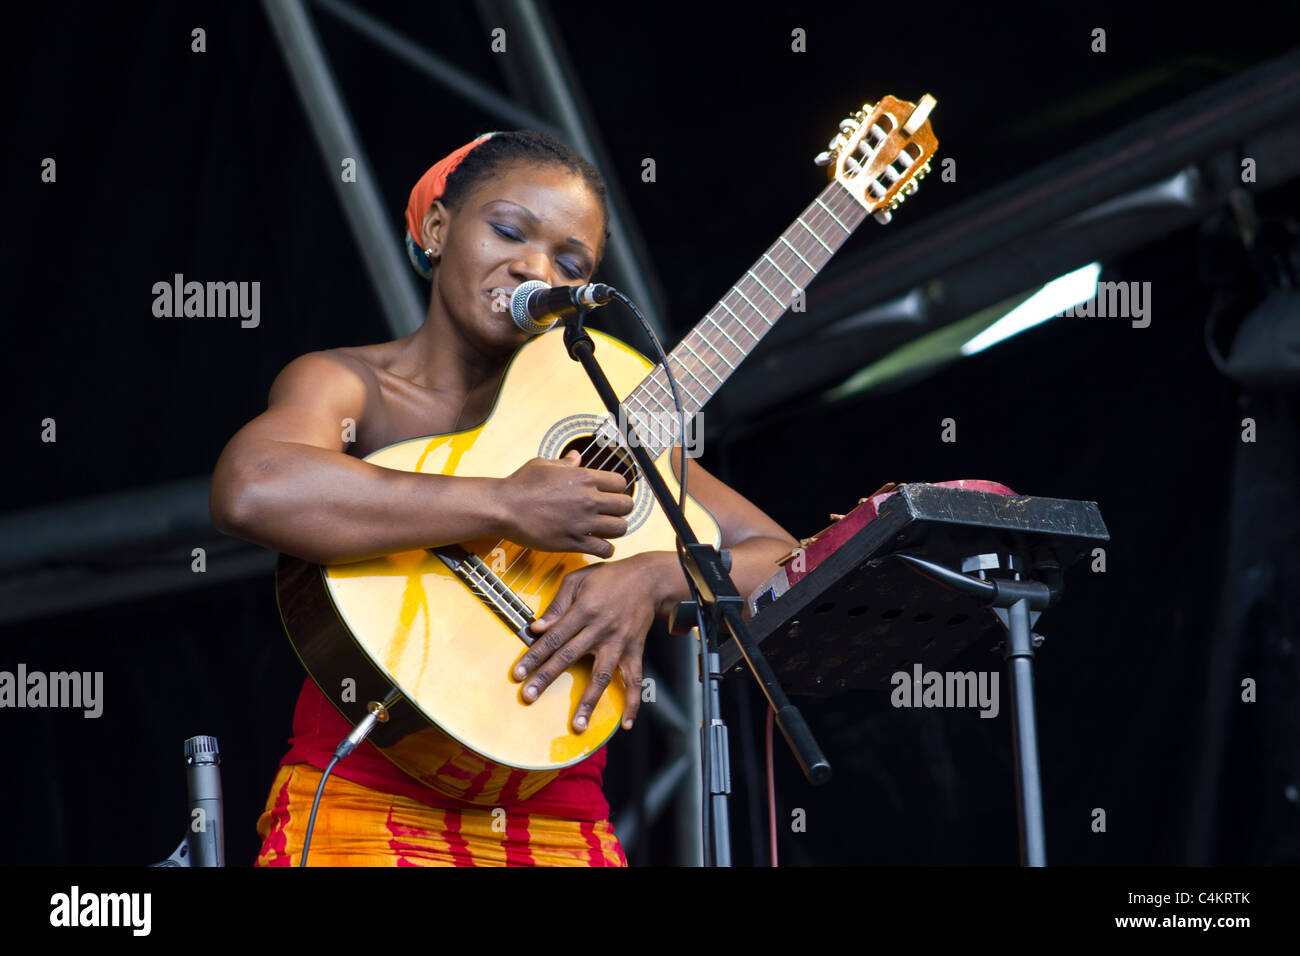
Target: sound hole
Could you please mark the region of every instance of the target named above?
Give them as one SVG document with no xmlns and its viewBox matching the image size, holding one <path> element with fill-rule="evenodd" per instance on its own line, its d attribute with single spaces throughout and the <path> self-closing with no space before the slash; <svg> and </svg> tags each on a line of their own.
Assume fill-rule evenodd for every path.
<svg viewBox="0 0 1300 956">
<path fill-rule="evenodd" d="M 558 457 L 562 457 L 575 449 L 580 453 L 582 467 L 612 472 L 618 474 L 628 482 L 627 494 L 634 495 L 637 475 L 634 458 L 625 449 L 611 444 L 601 444 L 594 435 L 588 434 L 576 437 L 565 445 Z"/>
</svg>

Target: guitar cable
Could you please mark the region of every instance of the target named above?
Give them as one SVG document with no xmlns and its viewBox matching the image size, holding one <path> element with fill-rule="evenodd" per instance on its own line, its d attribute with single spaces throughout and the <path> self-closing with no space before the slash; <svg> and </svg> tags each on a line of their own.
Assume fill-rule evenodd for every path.
<svg viewBox="0 0 1300 956">
<path fill-rule="evenodd" d="M 390 688 L 389 692 L 382 703 L 376 706 L 372 703 L 367 714 L 339 744 L 324 771 L 318 785 L 311 809 L 299 867 L 306 867 L 316 816 L 326 782 L 335 764 L 352 753 L 355 749 L 369 734 L 378 721 L 387 719 L 387 709 L 400 697 L 396 688 Z"/>
</svg>

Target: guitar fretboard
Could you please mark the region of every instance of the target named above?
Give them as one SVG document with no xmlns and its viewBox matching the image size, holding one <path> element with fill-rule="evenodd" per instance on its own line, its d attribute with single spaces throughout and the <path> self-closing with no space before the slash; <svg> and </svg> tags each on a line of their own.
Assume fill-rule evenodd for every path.
<svg viewBox="0 0 1300 956">
<path fill-rule="evenodd" d="M 861 204 L 839 183 L 833 180 L 667 357 L 688 419 L 702 408 L 778 320 L 868 214 Z M 676 430 L 664 425 L 677 417 L 672 395 L 663 366 L 659 365 L 623 400 L 632 423 L 636 425 L 652 458 L 657 457 L 670 447 Z"/>
</svg>

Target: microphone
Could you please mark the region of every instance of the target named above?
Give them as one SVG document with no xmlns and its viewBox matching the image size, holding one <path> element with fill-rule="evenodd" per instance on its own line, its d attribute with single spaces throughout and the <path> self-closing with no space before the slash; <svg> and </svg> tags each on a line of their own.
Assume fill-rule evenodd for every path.
<svg viewBox="0 0 1300 956">
<path fill-rule="evenodd" d="M 613 298 L 613 288 L 601 283 L 589 283 L 579 286 L 562 286 L 552 287 L 538 280 L 529 280 L 520 284 L 511 295 L 510 309 L 513 320 L 520 330 L 533 335 L 547 332 L 563 319 L 583 309 L 603 305 Z"/>
<path fill-rule="evenodd" d="M 185 754 L 187 769 L 187 788 L 191 812 L 187 832 L 189 848 L 189 867 L 223 867 L 225 863 L 224 829 L 219 749 L 217 739 L 210 736 L 197 736 L 185 740 Z"/>
</svg>

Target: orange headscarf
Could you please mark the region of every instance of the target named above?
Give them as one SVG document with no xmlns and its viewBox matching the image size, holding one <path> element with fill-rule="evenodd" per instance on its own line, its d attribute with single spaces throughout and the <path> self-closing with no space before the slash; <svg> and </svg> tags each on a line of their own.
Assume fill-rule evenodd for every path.
<svg viewBox="0 0 1300 956">
<path fill-rule="evenodd" d="M 408 231 L 406 244 L 409 257 L 414 268 L 427 279 L 432 277 L 432 265 L 419 240 L 424 217 L 433 203 L 443 195 L 448 177 L 470 151 L 495 134 L 490 132 L 482 135 L 457 149 L 431 167 L 418 181 L 411 192 L 406 211 L 406 220 Z"/>
</svg>

